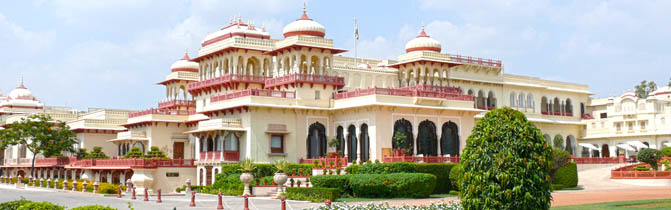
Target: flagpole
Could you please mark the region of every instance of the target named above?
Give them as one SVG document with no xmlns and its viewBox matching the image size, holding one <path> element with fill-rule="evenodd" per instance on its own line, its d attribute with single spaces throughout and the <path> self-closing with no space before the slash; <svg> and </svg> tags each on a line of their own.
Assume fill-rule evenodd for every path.
<svg viewBox="0 0 671 210">
<path fill-rule="evenodd" d="M 356 21 L 356 17 L 354 17 L 355 36 L 354 45 L 354 66 L 356 67 L 358 66 L 357 59 L 357 49 L 358 35 L 358 26 Z"/>
</svg>

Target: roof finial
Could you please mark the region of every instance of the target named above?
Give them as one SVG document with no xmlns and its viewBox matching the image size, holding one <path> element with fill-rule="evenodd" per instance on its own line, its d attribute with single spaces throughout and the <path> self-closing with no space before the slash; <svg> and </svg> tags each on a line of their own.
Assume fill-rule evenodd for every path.
<svg viewBox="0 0 671 210">
<path fill-rule="evenodd" d="M 232 24 L 233 22 L 233 16 L 230 16 L 229 19 L 229 24 Z"/>
<path fill-rule="evenodd" d="M 422 20 L 421 25 L 421 31 L 419 35 L 416 37 L 429 37 L 426 33 L 424 29 L 425 28 L 424 23 Z"/>
<path fill-rule="evenodd" d="M 21 75 L 20 82 L 20 84 L 18 88 L 25 88 L 24 83 L 24 79 L 23 75 Z"/>
<path fill-rule="evenodd" d="M 188 48 L 185 48 L 184 58 L 183 56 L 182 60 L 190 60 L 189 56 L 188 55 Z"/>
<path fill-rule="evenodd" d="M 306 2 L 304 1 L 303 13 L 306 13 Z"/>
<path fill-rule="evenodd" d="M 299 20 L 311 20 L 307 15 L 306 2 L 304 2 L 303 13 L 301 17 L 300 16 Z"/>
</svg>

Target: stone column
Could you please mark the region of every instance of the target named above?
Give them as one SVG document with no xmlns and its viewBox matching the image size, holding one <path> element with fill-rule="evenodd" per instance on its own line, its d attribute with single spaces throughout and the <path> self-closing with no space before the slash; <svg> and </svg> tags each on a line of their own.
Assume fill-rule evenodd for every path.
<svg viewBox="0 0 671 210">
<path fill-rule="evenodd" d="M 125 174 L 124 172 L 120 172 L 120 184 L 122 185 L 126 185 L 126 179 Z"/>
</svg>

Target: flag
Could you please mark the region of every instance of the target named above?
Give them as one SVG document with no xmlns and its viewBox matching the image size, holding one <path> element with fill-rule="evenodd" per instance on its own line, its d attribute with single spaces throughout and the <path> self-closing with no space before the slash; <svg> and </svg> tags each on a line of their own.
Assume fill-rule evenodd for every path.
<svg viewBox="0 0 671 210">
<path fill-rule="evenodd" d="M 356 21 L 356 18 L 354 18 L 354 24 L 355 32 L 354 30 L 355 34 L 355 39 L 358 40 L 359 38 L 358 25 Z"/>
</svg>

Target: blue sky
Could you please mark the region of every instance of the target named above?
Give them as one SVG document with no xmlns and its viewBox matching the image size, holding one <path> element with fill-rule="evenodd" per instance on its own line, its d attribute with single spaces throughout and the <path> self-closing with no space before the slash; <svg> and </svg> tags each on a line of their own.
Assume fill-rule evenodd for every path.
<svg viewBox="0 0 671 210">
<path fill-rule="evenodd" d="M 442 42 L 444 52 L 503 60 L 506 73 L 534 76 L 547 79 L 588 84 L 597 97 L 619 95 L 642 80 L 653 80 L 660 84 L 667 84 L 671 73 L 666 62 L 671 61 L 671 17 L 671 1 L 520 1 L 512 0 L 472 1 L 423 0 L 405 1 L 307 1 L 309 16 L 326 27 L 326 37 L 334 40 L 336 47 L 353 50 L 353 17 L 357 17 L 360 33 L 359 56 L 394 59 L 401 53 L 406 42 L 417 35 L 421 22 L 425 22 L 427 34 Z M 5 1 L 0 4 L 0 87 L 4 95 L 18 85 L 19 78 L 23 75 L 27 85 L 39 99 L 52 106 L 71 106 L 81 109 L 92 107 L 143 109 L 151 107 L 164 98 L 164 87 L 156 85 L 169 71 L 169 66 L 181 56 L 187 47 L 193 57 L 205 35 L 226 25 L 231 16 L 240 14 L 244 20 L 254 20 L 257 25 L 265 25 L 273 38 L 280 38 L 283 27 L 300 16 L 303 2 L 294 0 L 228 1 L 173 1 L 169 0 L 141 1 L 112 0 L 108 1 L 42 0 L 38 1 Z"/>
</svg>

